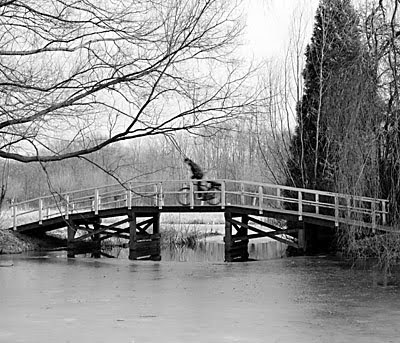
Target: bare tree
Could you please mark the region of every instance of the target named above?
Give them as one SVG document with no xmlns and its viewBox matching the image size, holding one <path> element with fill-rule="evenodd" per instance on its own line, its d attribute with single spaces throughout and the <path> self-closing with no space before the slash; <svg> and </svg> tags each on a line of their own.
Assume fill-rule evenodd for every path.
<svg viewBox="0 0 400 343">
<path fill-rule="evenodd" d="M 289 143 L 292 138 L 293 129 L 296 119 L 296 103 L 299 103 L 303 94 L 303 80 L 302 73 L 304 66 L 304 54 L 309 37 L 307 33 L 312 23 L 306 19 L 311 15 L 306 11 L 311 10 L 308 3 L 304 1 L 298 4 L 293 12 L 289 29 L 290 37 L 284 57 L 283 62 L 279 61 L 271 61 L 265 66 L 266 72 L 263 80 L 266 102 L 257 109 L 256 117 L 257 125 L 257 144 L 261 159 L 265 169 L 269 176 L 270 181 L 281 183 L 291 177 L 287 163 L 290 153 Z M 303 148 L 301 160 L 304 160 L 304 146 Z M 301 121 L 297 125 L 302 126 Z M 302 181 L 306 177 L 302 175 Z"/>
<path fill-rule="evenodd" d="M 383 114 L 377 139 L 378 143 L 380 171 L 379 169 L 381 192 L 381 196 L 389 198 L 394 221 L 398 223 L 400 216 L 400 209 L 399 205 L 400 193 L 400 183 L 399 179 L 400 171 L 400 149 L 399 151 L 400 137 L 399 131 L 400 125 L 400 81 L 399 77 L 400 73 L 400 1 L 375 0 L 370 3 L 366 8 L 365 32 L 371 53 L 374 58 L 376 73 L 377 74 L 376 81 L 377 88 L 381 101 L 381 110 Z"/>
<path fill-rule="evenodd" d="M 205 0 L 172 0 L 114 1 L 100 0 L 39 2 L 32 0 L 0 0 L 0 157 L 25 162 L 49 162 L 88 154 L 119 141 L 202 127 L 210 123 L 232 117 L 254 102 L 251 94 L 243 94 L 244 85 L 249 75 L 249 69 L 240 68 L 235 60 L 229 57 L 236 46 L 242 27 L 235 1 Z"/>
</svg>

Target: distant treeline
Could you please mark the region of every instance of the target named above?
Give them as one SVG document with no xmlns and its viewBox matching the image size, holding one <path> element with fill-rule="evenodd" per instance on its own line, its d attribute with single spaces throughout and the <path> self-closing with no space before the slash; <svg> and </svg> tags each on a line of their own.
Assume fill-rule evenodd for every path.
<svg viewBox="0 0 400 343">
<path fill-rule="evenodd" d="M 117 144 L 109 146 L 97 152 L 86 156 L 48 163 L 36 163 L 2 162 L 3 181 L 6 191 L 4 200 L 9 203 L 13 200 L 18 202 L 55 192 L 66 192 L 78 189 L 95 187 L 107 184 L 130 181 L 186 179 L 190 178 L 190 172 L 188 168 L 183 162 L 185 156 L 191 158 L 203 168 L 206 177 L 211 178 L 241 179 L 274 182 L 271 172 L 271 166 L 266 166 L 265 156 L 261 156 L 259 143 L 260 139 L 255 132 L 251 132 L 245 122 L 237 121 L 216 130 L 205 132 L 201 135 L 182 134 L 172 140 L 165 137 L 153 137 L 135 141 L 125 144 Z M 262 137 L 263 141 L 270 139 L 269 144 L 275 144 L 268 134 Z M 274 176 L 280 172 L 276 171 Z"/>
</svg>

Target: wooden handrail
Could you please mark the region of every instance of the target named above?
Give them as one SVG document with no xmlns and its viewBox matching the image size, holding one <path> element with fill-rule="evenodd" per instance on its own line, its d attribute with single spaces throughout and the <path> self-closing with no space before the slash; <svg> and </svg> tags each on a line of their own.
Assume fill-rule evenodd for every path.
<svg viewBox="0 0 400 343">
<path fill-rule="evenodd" d="M 221 184 L 221 201 L 219 205 L 222 210 L 228 205 L 255 207 L 261 215 L 264 210 L 276 208 L 289 212 L 284 206 L 285 202 L 297 205 L 297 213 L 301 221 L 306 214 L 323 218 L 331 218 L 337 226 L 345 214 L 347 217 L 367 215 L 372 226 L 383 225 L 387 224 L 388 206 L 388 200 L 321 191 L 271 184 L 223 179 L 221 180 L 212 180 Z M 189 185 L 189 205 L 192 210 L 198 202 L 194 195 L 197 190 L 197 180 L 182 180 L 160 181 L 131 182 L 124 185 L 118 184 L 108 185 L 97 188 L 89 188 L 61 194 L 46 196 L 11 204 L 14 230 L 20 222 L 16 218 L 33 212 L 37 212 L 38 223 L 42 223 L 46 213 L 46 218 L 56 216 L 55 210 L 59 210 L 59 215 L 68 219 L 72 211 L 93 211 L 96 215 L 102 209 L 108 206 L 125 206 L 131 210 L 134 201 L 136 206 L 149 205 L 148 197 L 155 199 L 152 205 L 161 209 L 166 206 L 175 206 L 173 194 L 178 195 L 178 191 L 184 184 Z M 252 199 L 249 205 L 245 198 Z M 327 210 L 333 210 L 332 215 L 328 214 Z M 293 192 L 293 196 L 289 195 L 285 192 Z M 326 197 L 326 201 L 321 201 L 321 197 Z M 258 200 L 255 204 L 253 200 Z"/>
</svg>

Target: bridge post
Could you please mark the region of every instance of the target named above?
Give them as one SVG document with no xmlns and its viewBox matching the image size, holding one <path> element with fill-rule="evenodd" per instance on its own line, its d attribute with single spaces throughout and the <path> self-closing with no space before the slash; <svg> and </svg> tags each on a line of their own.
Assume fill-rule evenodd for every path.
<svg viewBox="0 0 400 343">
<path fill-rule="evenodd" d="M 226 203 L 226 183 L 224 179 L 221 183 L 221 208 L 224 209 L 225 209 Z"/>
<path fill-rule="evenodd" d="M 157 212 L 153 217 L 153 233 L 151 236 L 151 240 L 153 247 L 152 246 L 153 251 L 150 257 L 151 260 L 156 261 L 160 261 L 161 259 L 161 244 L 160 223 L 160 212 Z"/>
<path fill-rule="evenodd" d="M 129 187 L 127 191 L 127 206 L 128 210 L 131 210 L 132 206 L 132 190 L 130 182 L 128 187 Z"/>
<path fill-rule="evenodd" d="M 75 237 L 76 231 L 74 224 L 72 222 L 68 222 L 67 231 L 67 246 L 68 250 L 67 251 L 67 257 L 70 258 L 74 258 L 75 256 L 73 241 Z"/>
<path fill-rule="evenodd" d="M 13 230 L 16 231 L 17 227 L 17 205 L 14 204 L 14 200 L 13 198 L 11 203 L 12 209 L 13 225 Z"/>
<path fill-rule="evenodd" d="M 141 223 L 137 223 L 137 214 L 132 211 L 128 214 L 129 222 L 130 237 L 129 248 L 129 259 L 133 260 L 142 259 L 148 259 L 156 261 L 161 260 L 161 246 L 160 227 L 159 223 L 160 219 L 160 214 L 159 212 L 147 215 L 145 216 L 151 218 Z M 152 225 L 152 233 L 146 232 Z"/>
<path fill-rule="evenodd" d="M 301 221 L 303 220 L 303 207 L 302 196 L 302 192 L 300 191 L 298 191 L 298 220 Z"/>
<path fill-rule="evenodd" d="M 65 197 L 65 203 L 66 201 L 65 210 L 65 219 L 67 220 L 69 219 L 70 205 L 70 198 L 68 193 Z"/>
<path fill-rule="evenodd" d="M 297 235 L 298 241 L 298 247 L 304 251 L 306 251 L 307 246 L 306 241 L 306 231 L 304 222 L 299 222 L 298 237 Z"/>
<path fill-rule="evenodd" d="M 95 189 L 94 204 L 94 211 L 95 215 L 98 215 L 99 209 L 99 203 L 100 199 L 99 194 L 99 190 L 97 189 Z"/>
<path fill-rule="evenodd" d="M 240 198 L 241 200 L 240 201 L 241 205 L 245 205 L 245 188 L 243 183 L 240 183 L 240 194 L 241 192 Z"/>
<path fill-rule="evenodd" d="M 39 198 L 39 203 L 38 214 L 39 212 L 38 216 L 39 216 L 38 220 L 40 225 L 42 224 L 43 220 L 43 199 L 41 198 Z"/>
<path fill-rule="evenodd" d="M 101 256 L 101 244 L 100 235 L 98 232 L 91 237 L 94 244 L 92 254 L 94 258 L 100 258 Z M 100 220 L 94 223 L 93 224 L 93 228 L 95 232 L 99 230 L 100 228 L 101 220 L 99 219 Z"/>
<path fill-rule="evenodd" d="M 382 225 L 386 225 L 387 224 L 386 211 L 386 202 L 383 200 L 381 200 L 382 210 Z"/>
<path fill-rule="evenodd" d="M 231 212 L 227 211 L 224 213 L 225 221 L 225 234 L 224 238 L 225 250 L 225 262 L 232 262 L 233 258 L 231 254 L 232 240 L 232 224 L 231 222 L 232 216 Z"/>
<path fill-rule="evenodd" d="M 225 235 L 224 239 L 225 245 L 225 262 L 242 261 L 247 261 L 249 256 L 248 251 L 248 223 L 249 219 L 248 215 L 241 215 L 241 223 L 235 220 L 232 220 L 232 213 L 226 210 L 225 215 Z M 234 226 L 237 232 L 234 236 L 232 230 L 232 229 Z"/>
<path fill-rule="evenodd" d="M 242 224 L 243 224 L 237 231 L 238 241 L 233 243 L 236 244 L 239 248 L 240 246 L 240 251 L 241 257 L 240 255 L 240 260 L 245 261 L 247 261 L 249 257 L 248 248 L 248 244 L 249 240 L 248 235 L 248 226 L 249 219 L 248 215 L 242 215 Z"/>
<path fill-rule="evenodd" d="M 136 248 L 137 235 L 136 234 L 136 215 L 133 211 L 129 211 L 128 217 L 129 221 L 129 230 L 130 234 L 129 247 L 129 259 L 133 260 L 137 259 Z"/>
</svg>

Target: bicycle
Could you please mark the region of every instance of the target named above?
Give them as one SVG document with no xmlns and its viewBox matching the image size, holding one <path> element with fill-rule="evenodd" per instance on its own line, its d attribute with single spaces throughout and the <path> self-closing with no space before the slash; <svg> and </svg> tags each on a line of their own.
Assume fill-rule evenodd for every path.
<svg viewBox="0 0 400 343">
<path fill-rule="evenodd" d="M 220 204 L 221 200 L 221 184 L 217 182 L 213 181 L 205 181 L 205 184 L 200 185 L 201 188 L 194 192 L 195 200 L 197 199 L 201 201 L 205 201 L 211 205 L 216 205 Z M 177 198 L 178 201 L 181 205 L 186 206 L 190 205 L 190 189 L 189 185 L 186 185 L 180 189 Z M 196 194 L 200 196 L 196 197 Z"/>
</svg>

